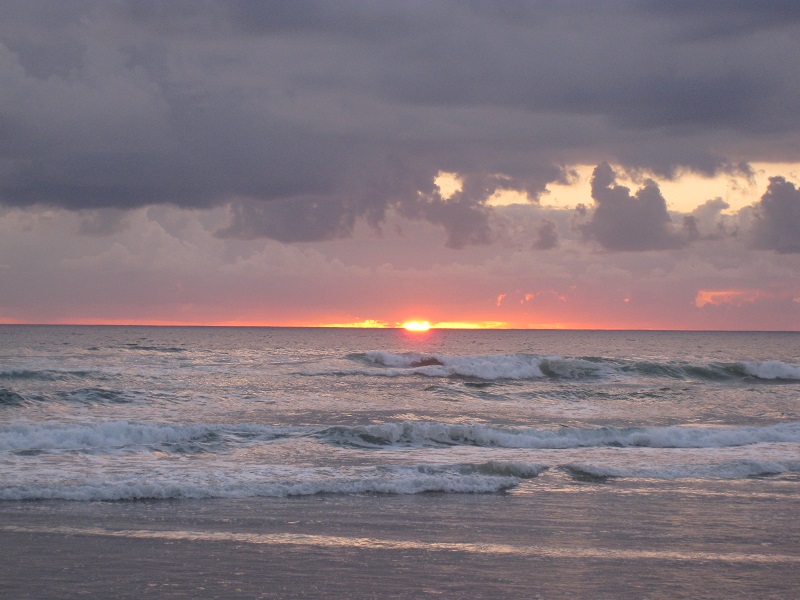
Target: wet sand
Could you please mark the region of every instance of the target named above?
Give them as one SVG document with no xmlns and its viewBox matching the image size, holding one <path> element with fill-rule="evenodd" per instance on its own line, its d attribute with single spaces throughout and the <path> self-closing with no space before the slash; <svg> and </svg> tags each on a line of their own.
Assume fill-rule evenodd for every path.
<svg viewBox="0 0 800 600">
<path fill-rule="evenodd" d="M 501 495 L 331 496 L 273 499 L 88 503 L 52 502 L 7 502 L 0 504 L 0 593 L 7 598 L 73 598 L 91 596 L 181 598 L 208 597 L 298 598 L 303 597 L 412 598 L 421 596 L 535 598 L 622 598 L 729 597 L 792 598 L 800 595 L 800 528 L 796 519 L 800 501 L 795 495 L 796 481 L 755 481 L 751 482 L 709 482 L 701 489 L 672 482 L 654 482 L 545 486 L 532 482 L 519 493 Z"/>
</svg>

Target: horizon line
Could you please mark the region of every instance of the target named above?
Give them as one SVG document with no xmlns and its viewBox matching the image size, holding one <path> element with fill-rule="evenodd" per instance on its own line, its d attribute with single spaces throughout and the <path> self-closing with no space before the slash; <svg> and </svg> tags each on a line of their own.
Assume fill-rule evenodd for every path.
<svg viewBox="0 0 800 600">
<path fill-rule="evenodd" d="M 225 328 L 302 329 L 359 330 L 384 330 L 407 331 L 402 325 L 377 327 L 329 325 L 317 325 L 223 324 L 175 324 L 153 323 L 60 323 L 2 322 L 0 327 L 8 326 L 51 327 L 138 327 L 161 328 Z M 739 329 L 694 329 L 672 328 L 610 328 L 597 327 L 593 328 L 547 327 L 484 327 L 480 328 L 468 327 L 441 327 L 431 326 L 429 330 L 421 332 L 408 332 L 415 335 L 424 334 L 434 330 L 451 331 L 565 331 L 576 332 L 659 332 L 700 333 L 800 333 L 800 329 L 763 329 L 759 330 Z"/>
</svg>

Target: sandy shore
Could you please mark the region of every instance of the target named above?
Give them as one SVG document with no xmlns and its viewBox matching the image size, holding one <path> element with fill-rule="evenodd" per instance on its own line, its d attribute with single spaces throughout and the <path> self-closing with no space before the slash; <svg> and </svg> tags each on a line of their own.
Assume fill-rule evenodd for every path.
<svg viewBox="0 0 800 600">
<path fill-rule="evenodd" d="M 800 530 L 796 518 L 800 503 L 793 493 L 796 482 L 733 483 L 715 482 L 700 490 L 684 488 L 674 482 L 574 486 L 570 489 L 540 489 L 533 482 L 528 490 L 510 495 L 321 496 L 303 498 L 99 503 L 42 502 L 0 503 L 0 592 L 7 598 L 140 597 L 285 597 L 410 598 L 424 596 L 550 598 L 796 597 L 800 591 Z"/>
</svg>

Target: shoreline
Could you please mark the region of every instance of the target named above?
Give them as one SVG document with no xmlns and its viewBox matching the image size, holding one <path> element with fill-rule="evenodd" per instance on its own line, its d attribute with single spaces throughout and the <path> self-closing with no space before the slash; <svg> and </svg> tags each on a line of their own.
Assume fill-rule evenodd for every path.
<svg viewBox="0 0 800 600">
<path fill-rule="evenodd" d="M 174 598 L 243 596 L 266 598 L 318 597 L 407 598 L 443 595 L 450 597 L 571 597 L 616 598 L 727 597 L 789 597 L 800 588 L 797 513 L 800 501 L 792 492 L 795 482 L 756 481 L 749 492 L 731 482 L 717 481 L 686 489 L 680 484 L 642 481 L 608 484 L 571 484 L 562 490 L 534 486 L 525 493 L 471 495 L 434 493 L 411 496 L 355 495 L 324 495 L 308 497 L 120 502 L 2 502 L 0 510 L 0 589 L 6 597 L 27 598 L 97 596 Z"/>
</svg>

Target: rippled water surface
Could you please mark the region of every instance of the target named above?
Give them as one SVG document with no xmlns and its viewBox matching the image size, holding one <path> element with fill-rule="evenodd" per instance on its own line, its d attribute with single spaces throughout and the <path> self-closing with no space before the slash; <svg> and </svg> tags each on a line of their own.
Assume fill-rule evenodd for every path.
<svg viewBox="0 0 800 600">
<path fill-rule="evenodd" d="M 768 477 L 795 480 L 800 470 L 800 335 L 775 333 L 573 332 L 541 331 L 435 331 L 419 333 L 391 330 L 4 326 L 0 330 L 0 458 L 4 469 L 0 498 L 93 500 L 307 495 L 320 493 L 529 492 L 542 479 L 565 475 L 581 481 L 628 478 L 701 479 Z"/>
</svg>

